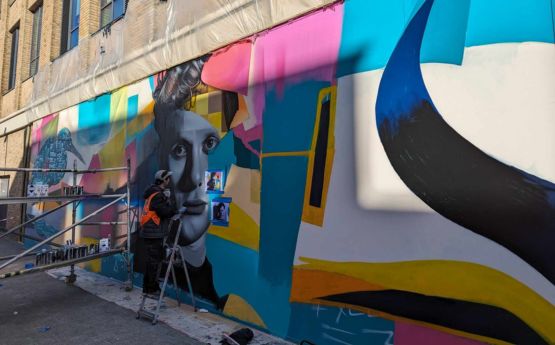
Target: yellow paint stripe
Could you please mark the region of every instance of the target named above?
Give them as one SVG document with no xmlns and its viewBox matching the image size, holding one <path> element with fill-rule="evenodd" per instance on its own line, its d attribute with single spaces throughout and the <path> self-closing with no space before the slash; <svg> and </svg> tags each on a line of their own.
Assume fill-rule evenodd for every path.
<svg viewBox="0 0 555 345">
<path fill-rule="evenodd" d="M 230 294 L 226 303 L 223 311 L 226 315 L 234 317 L 263 328 L 267 328 L 265 323 L 253 307 L 245 300 L 241 297 L 234 294 Z"/>
<path fill-rule="evenodd" d="M 259 225 L 239 207 L 235 203 L 230 203 L 230 219 L 229 226 L 227 227 L 211 225 L 207 231 L 211 234 L 217 236 L 243 246 L 257 251 L 259 250 L 260 230 Z"/>
<path fill-rule="evenodd" d="M 263 153 L 261 154 L 261 158 L 275 157 L 292 156 L 309 156 L 310 152 L 311 151 L 292 151 L 288 152 L 277 152 Z"/>
<path fill-rule="evenodd" d="M 382 286 L 387 289 L 393 289 L 490 305 L 504 309 L 514 314 L 531 327 L 550 343 L 555 343 L 555 307 L 537 293 L 520 282 L 504 273 L 485 266 L 472 263 L 443 260 L 428 260 L 404 262 L 386 263 L 335 262 L 306 258 L 300 259 L 307 263 L 296 267 L 302 269 L 312 269 L 338 273 L 362 279 L 368 282 Z"/>
</svg>

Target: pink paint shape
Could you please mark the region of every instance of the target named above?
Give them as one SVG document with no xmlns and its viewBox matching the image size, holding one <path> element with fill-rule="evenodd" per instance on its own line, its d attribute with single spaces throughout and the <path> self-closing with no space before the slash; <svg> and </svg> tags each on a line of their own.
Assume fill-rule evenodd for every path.
<svg viewBox="0 0 555 345">
<path fill-rule="evenodd" d="M 485 343 L 461 337 L 426 327 L 403 322 L 395 322 L 394 345 L 429 345 L 433 344 L 452 345 L 485 345 Z"/>
<path fill-rule="evenodd" d="M 254 112 L 259 125 L 261 122 L 265 104 L 265 96 L 268 90 L 275 89 L 278 93 L 278 97 L 282 93 L 286 85 L 296 83 L 302 80 L 317 80 L 335 82 L 335 73 L 341 38 L 343 11 L 343 5 L 339 4 L 306 16 L 296 21 L 279 27 L 257 38 L 255 42 L 254 63 L 254 85 L 255 91 Z"/>
<path fill-rule="evenodd" d="M 137 168 L 137 159 L 136 140 L 133 140 L 125 149 L 125 164 L 127 164 L 127 158 L 128 156 L 130 160 L 131 174 L 131 180 L 135 179 L 135 175 Z M 127 176 L 125 173 L 125 178 L 124 185 L 127 181 Z"/>
<path fill-rule="evenodd" d="M 259 152 L 249 144 L 252 141 L 258 140 L 262 140 L 262 134 L 263 130 L 261 125 L 258 125 L 251 129 L 247 131 L 245 130 L 243 124 L 232 129 L 234 135 L 241 140 L 241 141 L 246 148 L 258 157 L 260 157 L 260 152 Z"/>
<path fill-rule="evenodd" d="M 249 41 L 244 41 L 232 45 L 215 52 L 205 64 L 202 73 L 202 79 L 204 83 L 213 87 L 223 90 L 231 91 L 246 95 L 248 87 L 251 50 L 252 43 Z"/>
<path fill-rule="evenodd" d="M 84 174 L 81 181 L 81 184 L 84 188 L 85 192 L 90 193 L 104 193 L 105 189 L 106 183 L 103 177 L 104 174 Z M 100 160 L 98 154 L 95 154 L 92 158 L 88 169 L 100 169 L 101 165 Z"/>
</svg>

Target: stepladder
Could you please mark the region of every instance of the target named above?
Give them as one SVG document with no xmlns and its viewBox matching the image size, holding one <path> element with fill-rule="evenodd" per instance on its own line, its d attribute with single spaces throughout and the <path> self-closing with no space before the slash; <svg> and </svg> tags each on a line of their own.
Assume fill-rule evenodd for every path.
<svg viewBox="0 0 555 345">
<path fill-rule="evenodd" d="M 170 231 L 170 235 L 164 239 L 164 260 L 158 266 L 156 281 L 160 282 L 162 271 L 164 274 L 163 282 L 159 294 L 149 294 L 143 293 L 140 305 L 136 317 L 137 319 L 144 318 L 150 320 L 154 326 L 158 321 L 166 290 L 170 282 L 170 273 L 172 277 L 172 284 L 176 293 L 176 298 L 179 307 L 181 303 L 179 293 L 179 289 L 176 278 L 175 269 L 180 266 L 183 268 L 193 308 L 196 313 L 197 309 L 194 294 L 186 262 L 182 251 L 182 247 L 178 245 L 181 226 L 181 220 L 179 216 L 174 216 L 170 221 L 168 228 L 174 231 Z M 147 300 L 152 300 L 156 301 L 156 306 L 149 310 L 147 306 Z M 178 226 L 174 229 L 173 225 L 177 222 Z M 163 264 L 167 265 L 163 271 Z M 170 238 L 172 234 L 174 238 Z"/>
</svg>

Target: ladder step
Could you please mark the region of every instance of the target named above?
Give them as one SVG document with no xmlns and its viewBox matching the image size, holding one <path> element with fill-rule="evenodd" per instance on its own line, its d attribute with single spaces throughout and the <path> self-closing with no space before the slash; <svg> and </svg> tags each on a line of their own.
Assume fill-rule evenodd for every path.
<svg viewBox="0 0 555 345">
<path fill-rule="evenodd" d="M 159 300 L 160 295 L 144 294 L 142 295 L 143 299 Z"/>
<path fill-rule="evenodd" d="M 148 311 L 144 309 L 142 309 L 138 311 L 139 316 L 149 319 L 154 319 L 155 315 L 155 313 Z"/>
</svg>

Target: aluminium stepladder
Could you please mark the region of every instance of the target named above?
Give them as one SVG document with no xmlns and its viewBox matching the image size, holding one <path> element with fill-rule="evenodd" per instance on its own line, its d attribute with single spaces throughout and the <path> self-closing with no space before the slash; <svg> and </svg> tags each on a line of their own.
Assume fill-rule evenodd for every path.
<svg viewBox="0 0 555 345">
<path fill-rule="evenodd" d="M 169 260 L 165 261 L 168 265 L 166 270 L 162 287 L 159 295 L 143 294 L 142 299 L 136 318 L 139 319 L 142 317 L 151 320 L 153 326 L 157 323 L 160 312 L 161 305 L 164 297 L 166 286 L 167 288 L 170 272 L 172 273 L 173 285 L 175 289 L 178 306 L 180 306 L 179 291 L 175 274 L 174 265 L 176 263 L 181 262 L 183 267 L 188 287 L 192 302 L 192 306 L 195 312 L 197 311 L 193 290 L 188 271 L 186 262 L 183 255 L 182 250 L 178 243 L 180 233 L 181 223 L 180 217 L 174 216 L 171 220 L 168 228 L 173 230 L 173 222 L 177 220 L 178 224 L 170 251 Z M 145 305 L 146 299 L 157 300 L 157 304 L 154 311 L 146 310 Z M 157 281 L 159 281 L 161 270 L 162 272 L 162 264 L 160 264 L 157 271 Z M 164 241 L 164 248 L 166 243 L 166 238 Z M 163 254 L 167 259 L 167 253 Z"/>
</svg>

